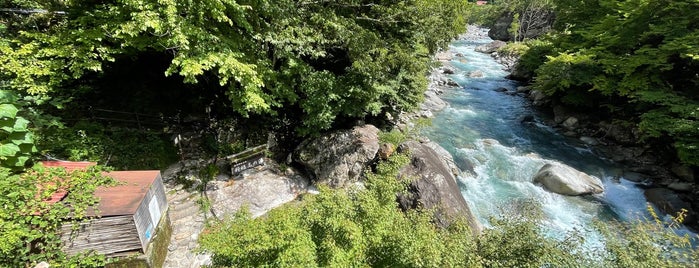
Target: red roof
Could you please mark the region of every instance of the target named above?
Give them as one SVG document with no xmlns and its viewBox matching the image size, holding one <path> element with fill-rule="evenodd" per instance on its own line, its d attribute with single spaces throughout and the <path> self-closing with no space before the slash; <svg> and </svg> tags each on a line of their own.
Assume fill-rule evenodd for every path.
<svg viewBox="0 0 699 268">
<path fill-rule="evenodd" d="M 151 186 L 160 173 L 160 170 L 148 170 L 144 171 L 115 171 L 105 174 L 123 183 L 113 187 L 100 187 L 96 189 L 95 194 L 100 199 L 99 204 L 100 216 L 130 215 L 135 213 Z"/>
<path fill-rule="evenodd" d="M 151 185 L 159 175 L 160 170 L 147 170 L 145 171 L 117 171 L 109 172 L 105 174 L 119 181 L 119 185 L 111 187 L 98 187 L 95 191 L 95 196 L 99 198 L 99 210 L 101 216 L 107 216 L 130 215 L 135 213 L 143 199 L 147 193 Z M 49 167 L 63 167 L 70 171 L 78 169 L 84 169 L 97 163 L 91 162 L 50 161 L 43 161 L 43 165 Z M 55 203 L 61 200 L 66 196 L 68 192 L 64 190 L 57 190 L 46 203 Z"/>
<path fill-rule="evenodd" d="M 41 161 L 42 165 L 46 167 L 64 167 L 68 172 L 78 169 L 86 169 L 87 167 L 94 166 L 98 163 L 94 162 L 90 162 L 84 161 L 84 162 L 62 161 Z"/>
<path fill-rule="evenodd" d="M 86 169 L 87 167 L 96 165 L 96 162 L 83 162 L 61 161 L 41 161 L 42 164 L 47 167 L 64 167 L 68 172 L 79 169 Z M 44 202 L 51 204 L 61 201 L 69 193 L 64 189 L 59 189 L 53 193 L 51 197 Z"/>
</svg>

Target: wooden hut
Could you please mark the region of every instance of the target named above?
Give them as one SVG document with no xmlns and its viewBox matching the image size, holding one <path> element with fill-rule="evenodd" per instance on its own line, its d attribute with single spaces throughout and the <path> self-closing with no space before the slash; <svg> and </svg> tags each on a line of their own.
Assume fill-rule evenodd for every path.
<svg viewBox="0 0 699 268">
<path fill-rule="evenodd" d="M 99 198 L 98 215 L 89 215 L 94 217 L 81 224 L 75 231 L 70 223 L 62 226 L 61 234 L 64 245 L 62 250 L 71 256 L 79 252 L 92 250 L 110 257 L 124 256 L 147 252 L 148 246 L 154 237 L 159 224 L 163 222 L 167 223 L 167 210 L 168 206 L 164 187 L 159 170 L 147 170 L 145 171 L 114 171 L 106 174 L 120 182 L 118 186 L 97 188 L 94 195 Z M 59 164 L 44 164 L 48 166 L 63 166 Z M 70 169 L 74 164 L 70 164 L 66 167 Z"/>
</svg>

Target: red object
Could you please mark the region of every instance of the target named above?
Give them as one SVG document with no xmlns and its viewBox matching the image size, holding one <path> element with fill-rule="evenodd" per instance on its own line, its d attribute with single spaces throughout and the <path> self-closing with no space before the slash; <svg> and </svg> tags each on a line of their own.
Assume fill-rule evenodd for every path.
<svg viewBox="0 0 699 268">
<path fill-rule="evenodd" d="M 111 187 L 100 187 L 96 189 L 95 196 L 99 198 L 99 212 L 100 216 L 130 215 L 135 213 L 151 186 L 155 179 L 159 177 L 159 170 L 148 170 L 144 171 L 115 171 L 105 174 L 120 182 L 119 185 Z"/>
<path fill-rule="evenodd" d="M 476 1 L 476 4 L 479 5 L 486 5 L 487 3 L 487 1 Z"/>
<path fill-rule="evenodd" d="M 160 170 L 148 170 L 144 171 L 117 171 L 109 172 L 105 174 L 119 181 L 119 185 L 110 187 L 98 187 L 95 191 L 94 195 L 99 198 L 99 212 L 100 216 L 107 216 L 130 215 L 135 213 L 150 188 L 151 185 L 159 175 Z M 68 171 L 72 171 L 78 169 L 86 169 L 87 167 L 96 165 L 95 162 L 46 161 L 45 161 L 41 163 L 47 167 L 64 167 Z M 45 203 L 55 203 L 61 201 L 69 192 L 59 188 Z M 87 215 L 94 216 L 94 212 L 90 211 Z"/>
</svg>

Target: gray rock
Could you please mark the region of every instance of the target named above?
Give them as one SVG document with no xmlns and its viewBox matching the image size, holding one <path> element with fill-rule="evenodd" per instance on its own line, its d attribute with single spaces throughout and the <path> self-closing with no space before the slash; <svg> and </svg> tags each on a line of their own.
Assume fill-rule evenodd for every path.
<svg viewBox="0 0 699 268">
<path fill-rule="evenodd" d="M 226 182 L 215 182 L 215 190 L 207 191 L 207 195 L 213 200 L 212 204 L 212 208 L 216 215 L 223 217 L 230 215 L 236 212 L 243 206 L 247 206 L 253 217 L 257 217 L 262 215 L 274 208 L 296 199 L 298 195 L 305 192 L 310 183 L 304 178 L 292 171 L 288 175 L 268 169 L 259 172 L 253 173 L 241 180 L 230 181 Z"/>
<path fill-rule="evenodd" d="M 484 76 L 484 73 L 482 71 L 478 70 L 474 71 L 473 71 L 468 74 L 469 77 L 472 78 L 480 78 Z"/>
<path fill-rule="evenodd" d="M 685 165 L 682 165 L 677 163 L 673 163 L 671 167 L 671 169 L 672 173 L 676 175 L 682 179 L 689 182 L 694 182 L 695 178 L 694 174 L 694 170 L 690 167 Z"/>
<path fill-rule="evenodd" d="M 438 94 L 432 91 L 425 91 L 424 96 L 426 97 L 421 105 L 421 110 L 438 111 L 439 111 L 443 109 L 448 106 L 448 103 L 443 100 L 436 95 Z"/>
<path fill-rule="evenodd" d="M 454 68 L 445 66 L 443 67 L 441 67 L 441 72 L 444 74 L 455 74 L 456 70 Z"/>
<path fill-rule="evenodd" d="M 439 52 L 435 54 L 435 57 L 437 61 L 450 61 L 453 59 L 453 55 L 452 52 L 448 51 L 442 51 L 444 52 Z"/>
<path fill-rule="evenodd" d="M 301 143 L 294 152 L 294 161 L 304 166 L 314 182 L 328 185 L 331 187 L 343 187 L 359 181 L 365 170 L 374 159 L 379 148 L 378 134 L 379 130 L 373 125 L 356 126 L 350 130 L 343 130 L 330 133 L 317 138 L 311 138 Z"/>
<path fill-rule="evenodd" d="M 496 40 L 492 42 L 484 45 L 479 46 L 475 48 L 475 51 L 489 54 L 495 52 L 500 48 L 506 45 L 508 43 L 498 40 Z"/>
<path fill-rule="evenodd" d="M 488 32 L 489 37 L 495 40 L 508 41 L 512 39 L 508 30 L 513 20 L 513 14 L 506 12 L 501 15 L 500 17 L 496 19 L 495 23 Z"/>
<path fill-rule="evenodd" d="M 674 182 L 672 183 L 671 183 L 667 186 L 669 189 L 674 190 L 680 192 L 691 192 L 693 189 L 693 185 L 692 183 L 682 182 Z"/>
<path fill-rule="evenodd" d="M 691 206 L 689 203 L 682 200 L 677 193 L 669 189 L 663 188 L 654 188 L 648 189 L 644 192 L 644 195 L 648 201 L 655 205 L 661 212 L 665 214 L 674 215 L 682 209 L 686 209 L 691 210 Z"/>
<path fill-rule="evenodd" d="M 540 106 L 545 104 L 549 102 L 548 98 L 547 97 L 543 92 L 536 90 L 531 90 L 529 93 L 529 94 L 528 98 L 534 102 L 532 103 L 536 106 Z"/>
<path fill-rule="evenodd" d="M 448 79 L 446 83 L 447 86 L 454 87 L 459 87 L 459 84 L 453 80 L 452 79 Z"/>
<path fill-rule="evenodd" d="M 645 181 L 648 180 L 649 176 L 648 175 L 636 172 L 628 171 L 624 171 L 622 175 L 623 178 L 630 181 L 640 183 Z"/>
<path fill-rule="evenodd" d="M 408 193 L 404 194 L 399 194 L 398 199 L 400 208 L 404 210 L 419 208 L 428 209 L 434 209 L 434 217 L 435 221 L 439 226 L 446 227 L 452 223 L 455 217 L 464 217 L 468 222 L 474 234 L 481 233 L 482 227 L 477 218 L 473 215 L 460 190 L 452 173 L 448 164 L 444 162 L 442 156 L 427 144 L 421 143 L 414 141 L 408 141 L 399 146 L 399 151 L 409 151 L 411 156 L 411 163 L 401 169 L 399 175 L 400 179 L 408 179 L 412 180 L 408 188 Z"/>
<path fill-rule="evenodd" d="M 516 88 L 516 92 L 519 93 L 526 93 L 530 91 L 530 88 L 526 86 L 519 86 Z"/>
<path fill-rule="evenodd" d="M 520 120 L 521 123 L 530 123 L 535 122 L 535 117 L 532 115 L 527 115 L 523 116 Z"/>
<path fill-rule="evenodd" d="M 577 128 L 579 124 L 579 120 L 577 118 L 573 117 L 569 117 L 561 124 L 563 127 L 569 130 L 573 130 Z"/>
<path fill-rule="evenodd" d="M 599 145 L 599 141 L 596 139 L 592 137 L 586 136 L 581 136 L 579 139 L 584 143 L 588 145 L 594 146 Z"/>
<path fill-rule="evenodd" d="M 460 171 L 460 170 L 456 164 L 452 155 L 444 148 L 435 142 L 428 140 L 424 141 L 426 142 L 420 142 L 423 144 L 427 146 L 435 151 L 442 161 L 449 169 L 452 173 L 455 176 L 459 175 Z"/>
<path fill-rule="evenodd" d="M 508 89 L 504 87 L 500 87 L 496 89 L 495 90 L 495 91 L 500 92 L 507 92 L 508 90 Z"/>
<path fill-rule="evenodd" d="M 565 107 L 561 105 L 556 105 L 553 107 L 554 121 L 557 125 L 562 123 L 568 118 L 572 116 L 572 113 Z"/>
<path fill-rule="evenodd" d="M 634 145 L 638 139 L 636 139 L 633 133 L 633 128 L 616 124 L 609 123 L 604 121 L 599 123 L 600 128 L 604 132 L 606 137 L 624 145 Z"/>
<path fill-rule="evenodd" d="M 536 183 L 541 183 L 548 190 L 559 194 L 572 196 L 602 193 L 604 190 L 601 180 L 597 178 L 584 173 L 562 163 L 551 161 L 553 162 L 545 164 L 534 176 L 532 180 Z"/>
</svg>

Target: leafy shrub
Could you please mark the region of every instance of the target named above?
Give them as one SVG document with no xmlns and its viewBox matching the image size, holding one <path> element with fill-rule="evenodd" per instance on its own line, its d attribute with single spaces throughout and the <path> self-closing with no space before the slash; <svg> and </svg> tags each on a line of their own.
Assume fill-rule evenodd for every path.
<svg viewBox="0 0 699 268">
<path fill-rule="evenodd" d="M 119 127 L 107 127 L 100 124 L 88 122 L 79 122 L 71 127 L 53 127 L 42 131 L 39 136 L 38 145 L 41 149 L 43 154 L 73 161 L 93 161 L 112 166 L 118 169 L 160 169 L 177 160 L 177 154 L 174 146 L 164 135 L 156 132 Z"/>
<path fill-rule="evenodd" d="M 41 261 L 48 261 L 52 266 L 83 267 L 101 267 L 106 263 L 106 259 L 102 256 L 87 252 L 74 256 L 67 256 L 61 250 L 61 238 L 58 232 L 63 224 L 72 224 L 77 227 L 78 223 L 85 218 L 88 208 L 94 208 L 99 200 L 93 194 L 96 187 L 104 185 L 112 185 L 116 183 L 113 179 L 102 175 L 103 167 L 91 167 L 85 171 L 78 170 L 69 172 L 62 168 L 46 168 L 38 165 L 21 174 L 11 174 L 8 169 L 0 168 L 0 228 L 0 265 L 4 267 L 26 267 Z M 44 201 L 59 190 L 64 190 L 70 192 L 63 201 L 51 204 Z"/>
<path fill-rule="evenodd" d="M 474 238 L 464 221 L 457 221 L 444 230 L 433 224 L 430 211 L 414 210 L 403 212 L 397 208 L 396 193 L 405 190 L 407 181 L 396 181 L 397 171 L 410 160 L 404 155 L 395 155 L 386 162 L 379 163 L 375 173 L 368 173 L 365 190 L 351 189 L 333 190 L 321 187 L 319 195 L 303 195 L 301 200 L 270 211 L 267 215 L 253 220 L 245 208 L 229 219 L 211 224 L 200 237 L 200 250 L 212 253 L 213 266 L 240 267 L 262 266 L 285 267 L 661 267 L 684 267 L 696 262 L 697 251 L 663 227 L 665 223 L 651 224 L 651 230 L 646 223 L 624 227 L 633 230 L 620 241 L 617 232 L 607 231 L 608 252 L 580 248 L 585 238 L 581 233 L 571 232 L 564 241 L 544 235 L 539 223 L 543 211 L 529 202 L 523 202 L 520 207 L 502 213 L 503 218 L 491 219 L 492 228 L 484 230 L 480 236 Z M 668 235 L 657 241 L 647 234 L 651 231 Z M 684 253 L 681 258 L 667 257 L 679 248 Z M 665 247 L 667 241 L 682 241 L 674 244 L 684 247 Z"/>
<path fill-rule="evenodd" d="M 8 91 L 0 90 L 0 166 L 16 170 L 21 170 L 29 160 L 32 153 L 36 152 L 36 148 L 34 145 L 34 135 L 29 129 L 29 121 L 18 115 L 19 109 L 15 104 L 17 97 Z"/>
</svg>

